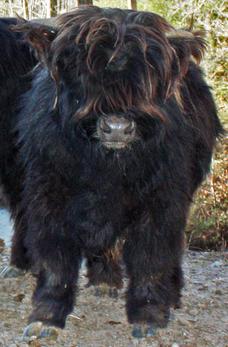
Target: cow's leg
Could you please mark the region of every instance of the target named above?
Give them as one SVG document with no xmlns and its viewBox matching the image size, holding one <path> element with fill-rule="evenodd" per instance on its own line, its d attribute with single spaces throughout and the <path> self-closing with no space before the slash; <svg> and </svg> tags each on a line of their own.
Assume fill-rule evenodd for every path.
<svg viewBox="0 0 228 347">
<path fill-rule="evenodd" d="M 15 267 L 22 270 L 27 270 L 29 269 L 31 265 L 27 254 L 27 250 L 25 246 L 25 240 L 27 229 L 27 225 L 23 212 L 20 212 L 18 210 L 14 218 L 14 232 L 12 240 L 11 255 L 10 264 Z"/>
<path fill-rule="evenodd" d="M 87 261 L 87 268 L 88 286 L 95 286 L 95 295 L 100 296 L 104 294 L 108 293 L 108 295 L 114 298 L 118 296 L 118 289 L 121 289 L 123 286 L 122 276 L 121 261 L 121 250 L 122 246 L 119 241 L 113 248 L 107 249 L 96 254 L 92 254 L 88 252 L 86 253 Z"/>
<path fill-rule="evenodd" d="M 76 286 L 81 259 L 81 252 L 73 240 L 69 238 L 59 237 L 57 235 L 53 238 L 49 236 L 45 237 L 39 239 L 37 243 L 33 244 L 32 250 L 33 254 L 33 262 L 37 277 L 37 281 L 36 288 L 33 295 L 33 311 L 29 319 L 29 326 L 26 327 L 24 335 L 29 336 L 34 335 L 34 331 L 36 332 L 38 338 L 52 334 L 55 327 L 64 328 L 67 315 L 73 310 L 76 290 Z M 40 328 L 37 331 L 37 323 Z"/>
<path fill-rule="evenodd" d="M 180 300 L 180 293 L 182 285 L 181 262 L 182 249 L 183 247 L 182 237 L 186 216 L 185 210 L 175 211 L 176 204 L 171 203 L 164 209 L 159 208 L 156 212 L 156 205 L 151 209 L 154 214 L 148 212 L 130 232 L 124 246 L 124 260 L 126 264 L 129 280 L 129 286 L 127 294 L 126 310 L 129 322 L 134 325 L 133 332 L 134 336 L 139 337 L 152 334 L 152 330 L 158 327 L 165 327 L 169 321 L 170 307 L 179 304 Z M 148 326 L 145 330 L 141 327 L 145 324 Z M 158 206 L 162 206 L 161 202 Z"/>
<path fill-rule="evenodd" d="M 183 274 L 182 269 L 180 265 L 177 265 L 173 270 L 172 281 L 174 288 L 172 291 L 173 296 L 172 297 L 172 306 L 175 308 L 173 309 L 177 309 L 181 308 L 181 289 L 183 288 L 184 284 Z"/>
</svg>

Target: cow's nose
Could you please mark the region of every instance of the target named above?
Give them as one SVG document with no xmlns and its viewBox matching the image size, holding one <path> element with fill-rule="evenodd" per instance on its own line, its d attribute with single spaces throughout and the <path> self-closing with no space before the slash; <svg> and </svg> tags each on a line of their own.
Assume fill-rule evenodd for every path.
<svg viewBox="0 0 228 347">
<path fill-rule="evenodd" d="M 111 116 L 105 118 L 101 118 L 98 123 L 98 132 L 100 139 L 103 143 L 109 147 L 118 147 L 119 143 L 119 147 L 123 147 L 130 142 L 135 138 L 135 122 L 132 120 L 127 119 L 123 117 Z"/>
</svg>

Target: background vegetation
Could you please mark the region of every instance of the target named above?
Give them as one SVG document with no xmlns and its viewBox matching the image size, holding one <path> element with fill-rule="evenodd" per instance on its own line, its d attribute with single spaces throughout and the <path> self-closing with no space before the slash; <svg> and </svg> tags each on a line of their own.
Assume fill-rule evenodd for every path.
<svg viewBox="0 0 228 347">
<path fill-rule="evenodd" d="M 81 3 L 92 3 L 97 6 L 106 7 L 137 8 L 139 10 L 143 10 L 156 12 L 167 18 L 174 26 L 185 28 L 193 25 L 195 29 L 205 29 L 209 45 L 205 59 L 203 64 L 209 84 L 212 86 L 217 103 L 219 114 L 226 129 L 228 125 L 228 112 L 226 100 L 227 96 L 227 75 L 228 69 L 227 38 L 227 2 L 223 0 L 130 0 L 27 0 L 0 0 L 0 16 L 15 16 L 16 13 L 26 18 L 41 18 L 48 17 L 71 10 Z M 228 158 L 228 142 L 226 136 L 218 146 L 212 165 L 212 173 L 195 197 L 195 200 L 190 215 L 190 219 L 187 228 L 187 242 L 191 248 L 202 249 L 223 249 L 227 247 L 228 233 L 228 207 L 227 184 Z"/>
</svg>

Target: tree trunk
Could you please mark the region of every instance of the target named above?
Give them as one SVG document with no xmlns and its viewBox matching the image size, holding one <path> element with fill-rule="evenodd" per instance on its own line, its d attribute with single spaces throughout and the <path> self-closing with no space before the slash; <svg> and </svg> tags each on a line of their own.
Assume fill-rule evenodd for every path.
<svg viewBox="0 0 228 347">
<path fill-rule="evenodd" d="M 29 19 L 29 9 L 28 0 L 23 0 L 23 14 L 24 18 Z"/>
<path fill-rule="evenodd" d="M 47 16 L 48 18 L 53 17 L 57 15 L 57 0 L 48 0 L 47 3 Z"/>
<path fill-rule="evenodd" d="M 128 7 L 133 10 L 137 10 L 137 0 L 128 0 Z"/>
</svg>

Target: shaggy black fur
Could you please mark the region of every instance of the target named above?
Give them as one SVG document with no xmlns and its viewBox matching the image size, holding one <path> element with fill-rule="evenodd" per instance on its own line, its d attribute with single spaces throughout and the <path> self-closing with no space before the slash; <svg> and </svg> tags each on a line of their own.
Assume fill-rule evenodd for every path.
<svg viewBox="0 0 228 347">
<path fill-rule="evenodd" d="M 73 307 L 79 269 L 82 255 L 88 258 L 88 274 L 90 282 L 94 284 L 105 282 L 119 288 L 122 284 L 118 260 L 113 256 L 108 255 L 119 239 L 124 238 L 123 255 L 129 279 L 126 308 L 129 322 L 145 322 L 164 327 L 168 322 L 170 306 L 180 306 L 180 292 L 183 285 L 181 265 L 183 246 L 183 235 L 189 208 L 193 194 L 209 170 L 215 140 L 222 132 L 211 93 L 198 66 L 206 44 L 199 33 L 176 31 L 163 19 L 156 14 L 114 9 L 102 9 L 94 7 L 87 7 L 59 17 L 58 29 L 30 23 L 16 27 L 15 30 L 22 31 L 39 56 L 41 63 L 34 73 L 32 87 L 22 98 L 22 110 L 17 117 L 5 107 L 2 113 L 5 124 L 4 128 L 16 128 L 16 140 L 8 133 L 5 139 L 4 147 L 12 158 L 14 150 L 11 144 L 15 144 L 20 155 L 17 162 L 4 162 L 5 150 L 1 155 L 1 172 L 9 172 L 4 176 L 4 186 L 9 195 L 13 215 L 17 214 L 17 227 L 15 231 L 12 264 L 22 268 L 30 268 L 38 277 L 33 299 L 34 309 L 29 321 L 40 321 L 64 328 L 66 316 L 71 312 Z M 120 150 L 105 147 L 100 141 L 97 130 L 99 118 L 108 118 L 112 114 L 132 120 L 136 126 L 136 139 Z M 15 44 L 12 40 L 7 49 Z"/>
<path fill-rule="evenodd" d="M 10 26 L 17 24 L 18 20 L 14 18 L 0 18 L 0 130 L 0 176 L 1 194 L 4 201 L 10 207 L 15 223 L 15 233 L 16 243 L 20 246 L 14 251 L 14 246 L 13 244 L 12 256 L 13 262 L 16 262 L 20 267 L 20 262 L 24 257 L 23 243 L 20 242 L 22 230 L 20 207 L 20 194 L 22 186 L 22 174 L 19 163 L 17 160 L 17 150 L 15 145 L 17 140 L 17 134 L 13 133 L 13 129 L 16 123 L 16 116 L 19 109 L 19 98 L 21 94 L 28 90 L 31 84 L 31 77 L 27 74 L 35 64 L 36 60 L 32 52 L 31 46 L 24 40 L 24 34 L 20 33 L 14 33 L 10 30 Z M 3 192 L 5 193 L 3 198 Z"/>
</svg>

